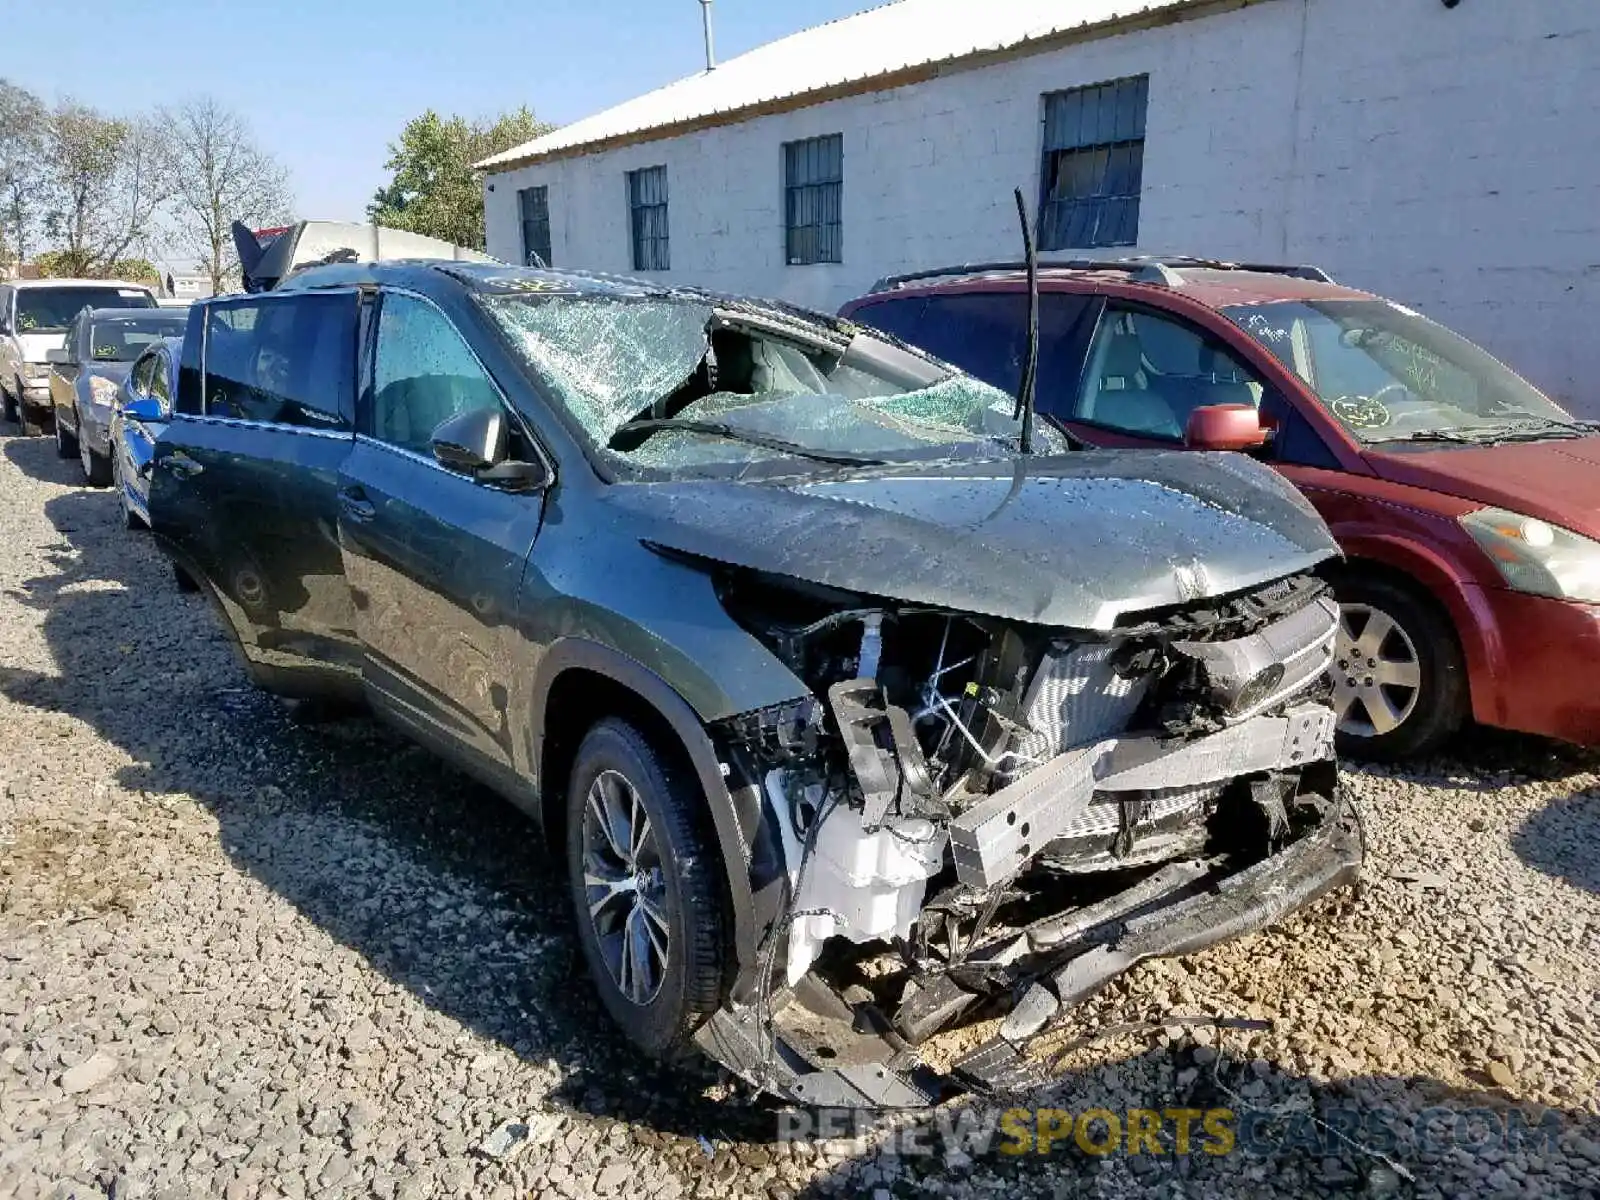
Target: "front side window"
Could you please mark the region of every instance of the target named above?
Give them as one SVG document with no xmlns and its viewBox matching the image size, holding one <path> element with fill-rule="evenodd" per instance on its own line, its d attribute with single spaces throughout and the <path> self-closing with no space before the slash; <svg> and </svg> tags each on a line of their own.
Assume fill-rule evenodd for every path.
<svg viewBox="0 0 1600 1200">
<path fill-rule="evenodd" d="M 187 317 L 182 314 L 167 314 L 158 312 L 145 316 L 128 316 L 94 319 L 89 322 L 88 341 L 90 353 L 96 362 L 129 362 L 162 338 L 182 335 Z"/>
<path fill-rule="evenodd" d="M 1129 246 L 1137 243 L 1149 82 L 1148 75 L 1046 94 L 1038 244 L 1041 250 Z"/>
<path fill-rule="evenodd" d="M 164 411 L 170 411 L 173 399 L 171 384 L 171 367 L 166 351 L 160 351 L 149 356 L 150 372 L 147 394 L 159 401 Z"/>
<path fill-rule="evenodd" d="M 667 168 L 663 165 L 626 173 L 630 210 L 633 269 L 637 271 L 665 271 L 670 269 L 668 225 L 668 201 Z"/>
<path fill-rule="evenodd" d="M 135 364 L 130 373 L 130 389 L 137 394 L 148 395 L 152 393 L 152 374 L 156 365 L 157 357 L 156 353 L 147 353 Z"/>
<path fill-rule="evenodd" d="M 348 430 L 354 392 L 357 296 L 351 292 L 289 294 L 208 306 L 206 317 L 204 360 L 204 413 L 209 416 L 328 430 Z"/>
<path fill-rule="evenodd" d="M 1476 345 L 1416 313 L 1388 301 L 1352 299 L 1271 303 L 1233 306 L 1223 310 L 1230 319 L 1300 377 L 1327 410 L 1358 440 L 1370 443 L 1415 440 L 1490 440 L 1581 432 L 1563 409 Z"/>
<path fill-rule="evenodd" d="M 62 333 L 83 308 L 156 308 L 154 296 L 147 289 L 88 286 L 46 287 L 17 289 L 16 328 L 18 333 Z"/>
<path fill-rule="evenodd" d="M 518 199 L 522 233 L 523 259 L 525 265 L 547 267 L 551 266 L 551 234 L 548 195 L 548 186 L 537 186 L 521 189 L 518 193 Z"/>
<path fill-rule="evenodd" d="M 1259 408 L 1263 387 L 1257 377 L 1220 343 L 1193 326 L 1148 312 L 1111 306 L 1105 311 L 1090 349 L 1074 419 L 1130 434 L 1178 441 L 1183 437 L 1191 411 L 1199 407 L 1222 404 L 1244 404 Z"/>
<path fill-rule="evenodd" d="M 652 296 L 541 297 L 508 294 L 481 297 L 479 301 L 553 401 L 599 455 L 623 467 L 676 473 L 738 468 L 765 461 L 882 462 L 1000 453 L 1015 448 L 1019 428 L 1013 396 L 853 327 L 836 328 L 819 322 L 779 320 L 775 330 L 758 318 L 695 301 Z M 1043 426 L 1036 433 L 1039 452 L 1064 452 L 1065 441 Z"/>
<path fill-rule="evenodd" d="M 842 262 L 842 133 L 783 144 L 786 198 L 786 261 L 790 266 Z"/>
<path fill-rule="evenodd" d="M 362 430 L 390 445 L 429 456 L 433 432 L 444 422 L 463 413 L 501 407 L 500 394 L 459 332 L 441 311 L 428 302 L 404 294 L 385 293 L 379 313 L 371 400 Z"/>
</svg>

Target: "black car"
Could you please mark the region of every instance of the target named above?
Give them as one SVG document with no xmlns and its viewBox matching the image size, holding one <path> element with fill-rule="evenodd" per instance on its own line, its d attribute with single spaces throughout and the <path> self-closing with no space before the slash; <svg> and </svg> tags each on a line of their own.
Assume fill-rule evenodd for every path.
<svg viewBox="0 0 1600 1200">
<path fill-rule="evenodd" d="M 149 509 L 156 538 L 214 602 L 256 682 L 285 696 L 353 696 L 519 803 L 564 850 L 583 950 L 607 1011 L 640 1047 L 662 1055 L 694 1042 L 755 1084 L 812 1103 L 920 1103 L 940 1090 L 916 1069 L 916 1045 L 961 1018 L 1019 998 L 999 1039 L 963 1061 L 957 1078 L 992 1081 L 1017 1075 L 1016 1047 L 1135 961 L 1189 950 L 1262 924 L 1355 877 L 1361 846 L 1337 784 L 1325 682 L 1336 610 L 1311 571 L 1335 552 L 1323 525 L 1289 486 L 1241 455 L 1073 453 L 1049 430 L 1021 454 L 1016 400 L 900 343 L 839 320 L 778 305 L 572 273 L 441 262 L 330 265 L 297 272 L 272 291 L 196 304 L 185 340 L 175 413 L 157 443 Z"/>
</svg>

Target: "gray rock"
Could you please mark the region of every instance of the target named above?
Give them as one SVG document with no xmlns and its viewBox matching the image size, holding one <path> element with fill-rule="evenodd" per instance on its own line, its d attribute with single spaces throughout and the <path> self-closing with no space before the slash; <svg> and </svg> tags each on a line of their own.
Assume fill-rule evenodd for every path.
<svg viewBox="0 0 1600 1200">
<path fill-rule="evenodd" d="M 118 1061 L 107 1053 L 98 1052 L 64 1072 L 60 1080 L 61 1088 L 70 1095 L 89 1091 L 109 1079 L 118 1069 Z"/>
</svg>

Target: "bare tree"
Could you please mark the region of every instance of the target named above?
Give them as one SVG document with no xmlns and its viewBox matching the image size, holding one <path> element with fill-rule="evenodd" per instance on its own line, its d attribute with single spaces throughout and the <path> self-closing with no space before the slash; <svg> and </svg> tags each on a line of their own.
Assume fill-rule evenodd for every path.
<svg viewBox="0 0 1600 1200">
<path fill-rule="evenodd" d="M 213 290 L 220 292 L 237 262 L 230 231 L 235 219 L 250 225 L 277 223 L 286 217 L 291 205 L 286 171 L 270 154 L 257 147 L 246 121 L 207 96 L 158 112 L 163 156 L 162 174 L 171 195 L 175 242 L 197 254 L 201 269 L 208 272 Z"/>
<path fill-rule="evenodd" d="M 40 217 L 36 199 L 43 149 L 43 135 L 46 113 L 39 99 L 27 90 L 0 79 L 0 263 L 13 256 L 18 263 L 26 260 L 30 237 Z"/>
<path fill-rule="evenodd" d="M 167 195 L 157 163 L 162 159 L 157 128 L 147 121 L 110 118 L 67 99 L 50 112 L 45 121 L 40 185 L 46 233 L 60 244 L 60 259 L 70 273 L 87 276 L 101 275 L 126 256 L 130 248 L 144 242 Z"/>
</svg>

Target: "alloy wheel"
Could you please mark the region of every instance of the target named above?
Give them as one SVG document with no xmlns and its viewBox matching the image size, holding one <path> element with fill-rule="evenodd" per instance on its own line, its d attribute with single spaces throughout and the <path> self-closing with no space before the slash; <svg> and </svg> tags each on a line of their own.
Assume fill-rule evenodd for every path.
<svg viewBox="0 0 1600 1200">
<path fill-rule="evenodd" d="M 1349 603 L 1341 605 L 1341 620 L 1331 672 L 1339 731 L 1350 736 L 1370 738 L 1385 735 L 1401 726 L 1415 711 L 1421 694 L 1422 669 L 1416 645 L 1404 628 L 1388 613 L 1366 604 Z"/>
<path fill-rule="evenodd" d="M 648 814 L 634 785 L 618 771 L 606 770 L 597 775 L 587 792 L 582 821 L 583 881 L 587 907 L 607 970 L 622 995 L 635 1005 L 646 1006 L 659 994 L 670 959 L 671 939 L 667 889 L 659 846 Z"/>
</svg>

